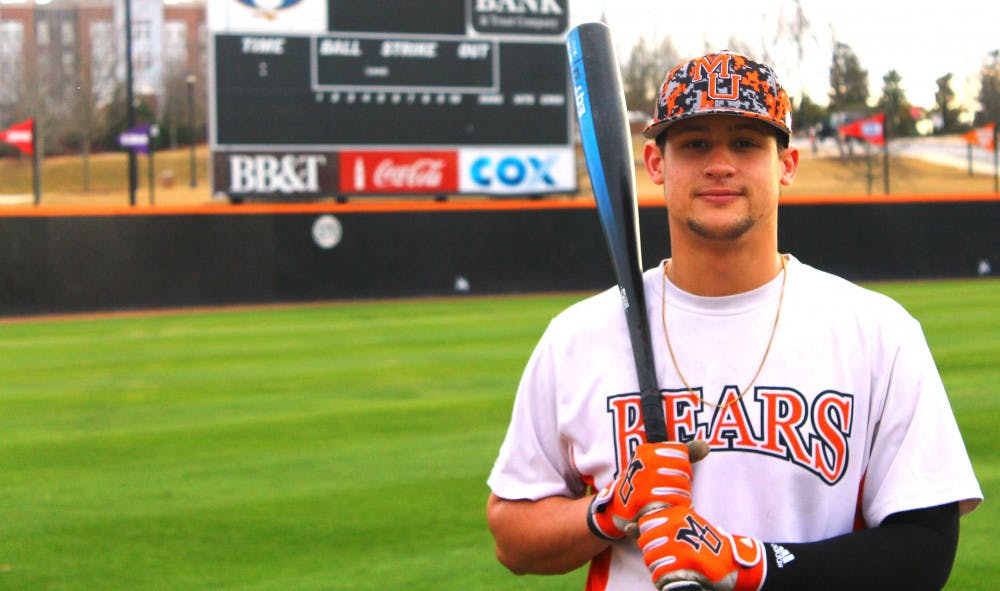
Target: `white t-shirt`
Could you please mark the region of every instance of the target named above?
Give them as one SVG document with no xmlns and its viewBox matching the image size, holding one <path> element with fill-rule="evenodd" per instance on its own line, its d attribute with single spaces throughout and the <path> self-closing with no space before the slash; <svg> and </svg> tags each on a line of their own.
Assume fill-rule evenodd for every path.
<svg viewBox="0 0 1000 591">
<path fill-rule="evenodd" d="M 876 525 L 892 513 L 960 501 L 963 513 L 975 508 L 982 496 L 941 381 L 919 324 L 893 300 L 788 258 L 783 306 L 770 352 L 752 389 L 740 395 L 760 366 L 774 323 L 783 281 L 782 274 L 758 289 L 733 296 L 711 298 L 691 295 L 666 282 L 666 322 L 678 366 L 696 396 L 686 388 L 667 352 L 662 321 L 662 265 L 643 274 L 659 386 L 664 394 L 669 439 L 705 439 L 713 452 L 694 467 L 693 507 L 709 521 L 730 531 L 772 542 L 809 542 Z M 519 387 L 509 428 L 488 482 L 494 494 L 505 499 L 538 499 L 551 496 L 579 497 L 612 481 L 644 434 L 641 426 L 636 376 L 618 290 L 614 288 L 573 305 L 553 319 L 528 362 Z M 591 565 L 592 583 L 607 579 L 607 590 L 654 589 L 634 540 L 613 543 L 610 555 Z"/>
</svg>

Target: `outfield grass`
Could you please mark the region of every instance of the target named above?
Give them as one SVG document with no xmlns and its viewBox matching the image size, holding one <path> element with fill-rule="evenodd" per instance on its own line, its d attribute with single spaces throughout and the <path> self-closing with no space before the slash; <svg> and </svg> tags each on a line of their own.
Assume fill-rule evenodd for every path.
<svg viewBox="0 0 1000 591">
<path fill-rule="evenodd" d="M 582 589 L 583 571 L 563 577 L 514 577 L 495 562 L 484 516 L 485 480 L 504 434 L 519 373 L 549 318 L 579 296 L 536 297 L 357 304 L 0 324 L 0 590 L 359 590 Z M 876 285 L 905 304 L 924 323 L 987 497 L 1000 492 L 1000 462 L 992 436 L 1000 414 L 1000 281 L 982 281 Z M 994 543 L 1000 522 L 1000 508 L 989 502 L 964 521 L 961 547 L 949 590 L 991 589 L 1000 574 Z"/>
</svg>

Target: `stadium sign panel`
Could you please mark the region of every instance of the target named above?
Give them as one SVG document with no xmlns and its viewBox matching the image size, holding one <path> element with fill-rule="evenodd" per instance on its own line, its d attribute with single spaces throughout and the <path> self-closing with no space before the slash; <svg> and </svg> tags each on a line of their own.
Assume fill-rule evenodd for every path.
<svg viewBox="0 0 1000 591">
<path fill-rule="evenodd" d="M 338 157 L 337 153 L 307 152 L 292 152 L 270 153 L 258 151 L 228 151 L 213 153 L 213 185 L 216 191 L 238 199 L 266 196 L 273 198 L 316 199 L 336 192 L 339 176 Z"/>
<path fill-rule="evenodd" d="M 574 192 L 578 189 L 563 37 L 569 25 L 567 0 L 401 0 L 389 11 L 380 3 L 345 0 L 221 0 L 207 4 L 211 31 L 209 134 L 213 161 L 213 191 L 230 197 L 273 199 L 388 194 L 437 194 L 533 195 Z"/>
</svg>

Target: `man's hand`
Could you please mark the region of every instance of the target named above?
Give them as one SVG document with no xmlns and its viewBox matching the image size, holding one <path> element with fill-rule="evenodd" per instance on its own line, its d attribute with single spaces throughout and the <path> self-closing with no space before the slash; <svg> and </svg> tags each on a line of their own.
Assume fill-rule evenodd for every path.
<svg viewBox="0 0 1000 591">
<path fill-rule="evenodd" d="M 733 535 L 711 524 L 687 506 L 676 506 L 659 510 L 644 516 L 640 521 L 639 545 L 656 588 L 665 591 L 696 582 L 706 589 L 717 591 L 758 591 L 762 585 L 766 572 L 765 548 L 759 540 L 744 536 Z"/>
<path fill-rule="evenodd" d="M 690 446 L 680 443 L 646 443 L 638 446 L 629 464 L 618 478 L 598 492 L 591 503 L 588 515 L 588 525 L 595 534 L 609 540 L 621 539 L 627 535 L 635 535 L 638 531 L 638 518 L 645 513 L 668 506 L 689 506 L 691 502 L 691 463 L 700 460 L 707 452 L 707 445 L 699 441 Z"/>
</svg>

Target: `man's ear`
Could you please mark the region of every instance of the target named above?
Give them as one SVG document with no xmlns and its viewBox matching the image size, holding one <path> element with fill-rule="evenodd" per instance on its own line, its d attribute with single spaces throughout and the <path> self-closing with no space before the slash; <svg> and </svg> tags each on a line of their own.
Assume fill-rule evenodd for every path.
<svg viewBox="0 0 1000 591">
<path fill-rule="evenodd" d="M 652 140 L 648 140 L 644 145 L 643 152 L 643 157 L 646 169 L 651 181 L 655 184 L 660 185 L 664 185 L 664 162 L 663 155 L 656 143 Z"/>
<path fill-rule="evenodd" d="M 781 172 L 780 181 L 783 186 L 790 186 L 793 182 L 796 175 L 799 162 L 799 151 L 797 147 L 790 146 L 782 151 L 779 155 L 780 162 L 782 167 Z"/>
</svg>

